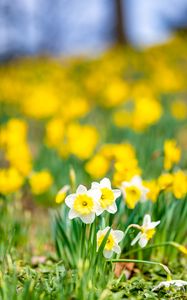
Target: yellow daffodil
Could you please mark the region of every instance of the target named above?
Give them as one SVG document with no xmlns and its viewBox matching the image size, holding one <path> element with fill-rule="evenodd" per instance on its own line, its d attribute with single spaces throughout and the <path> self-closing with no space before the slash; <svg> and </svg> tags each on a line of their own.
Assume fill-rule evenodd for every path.
<svg viewBox="0 0 187 300">
<path fill-rule="evenodd" d="M 69 192 L 70 186 L 68 185 L 66 185 L 62 187 L 58 192 L 56 196 L 55 201 L 58 205 L 59 204 L 63 203 L 66 197 L 68 190 Z"/>
<path fill-rule="evenodd" d="M 121 189 L 122 193 L 124 197 L 124 200 L 126 204 L 130 209 L 134 209 L 134 208 L 139 201 L 143 202 L 146 201 L 147 197 L 147 194 L 149 190 L 142 184 L 142 180 L 140 176 L 135 176 L 128 182 L 122 182 Z"/>
<path fill-rule="evenodd" d="M 53 179 L 51 175 L 47 170 L 42 170 L 44 171 L 36 172 L 35 172 L 30 176 L 29 181 L 31 188 L 33 194 L 38 195 L 39 195 L 48 191 L 51 186 L 53 182 Z"/>
<path fill-rule="evenodd" d="M 176 164 L 180 161 L 181 155 L 181 151 L 177 144 L 175 140 L 166 140 L 164 144 L 164 166 L 165 170 L 169 170 L 174 166 L 172 165 Z"/>
<path fill-rule="evenodd" d="M 171 105 L 170 110 L 171 108 L 171 113 L 176 119 L 181 120 L 185 120 L 187 117 L 187 105 L 186 101 L 180 100 L 176 100 L 172 102 Z"/>
<path fill-rule="evenodd" d="M 109 160 L 104 157 L 103 155 L 97 154 L 91 158 L 92 159 L 88 161 L 85 166 L 85 169 L 87 172 L 91 177 L 96 179 L 101 178 L 108 172 L 110 165 L 110 164 Z"/>
<path fill-rule="evenodd" d="M 120 197 L 121 193 L 122 192 L 118 189 L 112 189 L 110 180 L 107 178 L 105 178 L 101 180 L 100 183 L 94 182 L 92 183 L 91 188 L 92 189 L 97 189 L 101 192 L 101 196 L 99 200 L 100 207 L 99 208 L 96 214 L 98 215 L 102 214 L 105 210 L 112 214 L 116 213 L 117 209 L 116 202 L 115 202 L 118 197 Z"/>
<path fill-rule="evenodd" d="M 181 170 L 179 170 L 173 174 L 173 180 L 172 191 L 174 195 L 177 199 L 180 199 L 184 197 L 187 193 L 187 175 Z"/>
<path fill-rule="evenodd" d="M 87 159 L 91 157 L 96 146 L 98 142 L 99 136 L 99 135 L 96 128 L 90 125 L 81 125 L 77 123 L 73 123 L 68 126 L 66 134 L 67 141 L 70 152 L 76 156 L 81 159 Z"/>
<path fill-rule="evenodd" d="M 119 245 L 118 244 L 123 238 L 124 237 L 124 233 L 123 232 L 119 230 L 114 230 L 112 228 L 107 239 L 103 252 L 104 257 L 108 259 L 112 257 L 113 253 L 114 252 L 118 254 L 120 254 L 121 250 Z M 99 230 L 97 233 L 97 250 L 98 250 L 103 240 L 110 228 L 108 225 L 104 230 Z"/>
<path fill-rule="evenodd" d="M 95 214 L 99 211 L 99 200 L 101 197 L 101 192 L 97 189 L 93 189 L 87 190 L 86 186 L 80 185 L 79 185 L 77 189 L 75 194 L 68 195 L 65 200 L 66 205 L 70 208 L 69 215 L 69 219 L 71 219 L 79 217 L 83 223 L 89 224 L 93 222 L 95 218 Z"/>
<path fill-rule="evenodd" d="M 138 242 L 141 248 L 145 247 L 150 239 L 154 236 L 155 232 L 155 228 L 158 224 L 159 226 L 160 221 L 152 222 L 149 214 L 148 214 L 144 216 L 143 223 L 139 228 L 140 232 L 138 234 L 133 240 L 131 243 L 132 246 L 136 244 Z"/>
<path fill-rule="evenodd" d="M 24 179 L 23 177 L 15 168 L 11 167 L 7 169 L 1 169 L 0 172 L 0 193 L 5 194 L 7 194 L 15 192 L 19 190 L 23 184 L 24 183 Z"/>
<path fill-rule="evenodd" d="M 161 191 L 162 190 L 167 190 L 171 191 L 171 190 L 173 183 L 173 175 L 169 173 L 164 173 L 160 175 L 158 179 L 158 185 Z"/>
<path fill-rule="evenodd" d="M 151 200 L 152 202 L 156 202 L 157 199 L 160 191 L 160 188 L 157 181 L 155 180 L 151 180 L 149 181 L 145 181 L 144 183 L 145 185 L 149 190 L 147 194 L 147 198 Z"/>
</svg>

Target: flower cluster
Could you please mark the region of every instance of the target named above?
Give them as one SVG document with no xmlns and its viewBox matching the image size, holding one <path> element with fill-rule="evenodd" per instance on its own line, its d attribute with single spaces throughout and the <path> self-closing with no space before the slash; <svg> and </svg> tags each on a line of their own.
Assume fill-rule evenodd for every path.
<svg viewBox="0 0 187 300">
<path fill-rule="evenodd" d="M 69 214 L 69 218 L 72 219 L 78 217 L 85 223 L 88 224 L 92 223 L 94 221 L 95 217 L 101 215 L 104 211 L 108 211 L 108 212 L 113 214 L 117 212 L 116 199 L 121 195 L 121 191 L 117 189 L 112 189 L 110 181 L 108 178 L 105 178 L 99 182 L 101 183 L 93 182 L 91 186 L 91 189 L 87 190 L 86 186 L 79 185 L 75 193 L 70 195 L 66 197 L 65 201 L 66 205 L 70 208 Z"/>
</svg>

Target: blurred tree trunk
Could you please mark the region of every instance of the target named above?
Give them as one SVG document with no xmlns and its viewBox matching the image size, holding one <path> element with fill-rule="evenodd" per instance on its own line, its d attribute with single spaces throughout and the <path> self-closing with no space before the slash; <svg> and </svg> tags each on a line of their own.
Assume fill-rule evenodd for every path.
<svg viewBox="0 0 187 300">
<path fill-rule="evenodd" d="M 117 44 L 127 44 L 128 42 L 126 34 L 125 26 L 124 13 L 124 8 L 123 8 L 125 0 L 114 0 L 115 4 L 116 18 L 116 40 Z"/>
</svg>

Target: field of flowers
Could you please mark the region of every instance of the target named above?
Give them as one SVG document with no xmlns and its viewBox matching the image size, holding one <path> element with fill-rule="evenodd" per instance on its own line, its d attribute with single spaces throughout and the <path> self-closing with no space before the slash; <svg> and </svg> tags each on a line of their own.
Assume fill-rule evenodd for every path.
<svg viewBox="0 0 187 300">
<path fill-rule="evenodd" d="M 140 51 L 129 48 L 114 48 L 97 57 L 91 58 L 83 57 L 54 59 L 48 57 L 26 58 L 19 59 L 0 65 L 0 237 L 0 300 L 71 299 L 89 300 L 148 299 L 187 299 L 187 51 L 187 41 L 179 36 L 164 45 Z"/>
</svg>

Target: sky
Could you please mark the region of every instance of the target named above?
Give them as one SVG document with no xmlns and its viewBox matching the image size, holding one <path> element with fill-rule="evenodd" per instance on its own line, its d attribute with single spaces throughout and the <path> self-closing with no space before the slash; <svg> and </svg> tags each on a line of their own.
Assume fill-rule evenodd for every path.
<svg viewBox="0 0 187 300">
<path fill-rule="evenodd" d="M 113 41 L 112 34 L 114 31 L 114 1 L 112 0 L 48 0 L 14 0 L 14 6 L 12 0 L 0 0 L 0 55 L 19 53 L 33 54 L 43 52 L 49 52 L 55 54 L 65 53 L 66 54 L 79 54 L 90 53 L 94 54 L 108 47 Z M 124 19 L 125 25 L 129 39 L 135 46 L 140 47 L 150 46 L 154 44 L 161 43 L 171 37 L 173 28 L 182 24 L 186 18 L 187 14 L 187 0 L 124 0 Z"/>
</svg>

